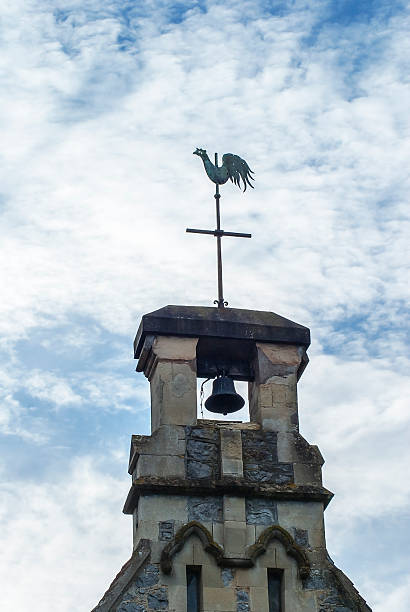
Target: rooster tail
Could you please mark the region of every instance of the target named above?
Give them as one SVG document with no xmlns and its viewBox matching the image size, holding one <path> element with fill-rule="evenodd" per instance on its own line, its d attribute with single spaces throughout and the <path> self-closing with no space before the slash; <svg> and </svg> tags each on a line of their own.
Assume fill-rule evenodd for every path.
<svg viewBox="0 0 410 612">
<path fill-rule="evenodd" d="M 229 153 L 223 155 L 222 160 L 222 164 L 227 170 L 229 179 L 241 189 L 240 181 L 242 180 L 244 193 L 246 190 L 247 186 L 254 188 L 250 180 L 254 180 L 253 176 L 254 172 L 249 167 L 246 161 L 237 155 Z"/>
</svg>

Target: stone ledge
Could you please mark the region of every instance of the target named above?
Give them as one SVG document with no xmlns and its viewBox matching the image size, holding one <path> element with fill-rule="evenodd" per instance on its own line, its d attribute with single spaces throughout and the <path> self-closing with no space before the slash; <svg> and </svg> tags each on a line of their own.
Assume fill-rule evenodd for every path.
<svg viewBox="0 0 410 612">
<path fill-rule="evenodd" d="M 183 495 L 194 496 L 205 495 L 222 496 L 228 494 L 247 497 L 262 497 L 286 501 L 319 501 L 323 503 L 325 509 L 333 497 L 333 493 L 323 487 L 304 485 L 285 484 L 280 485 L 265 483 L 251 483 L 242 478 L 235 478 L 225 477 L 218 480 L 204 479 L 187 481 L 179 478 L 142 477 L 136 480 L 129 491 L 123 510 L 124 514 L 132 514 L 137 505 L 139 496 L 143 493 L 155 493 L 167 495 Z"/>
</svg>

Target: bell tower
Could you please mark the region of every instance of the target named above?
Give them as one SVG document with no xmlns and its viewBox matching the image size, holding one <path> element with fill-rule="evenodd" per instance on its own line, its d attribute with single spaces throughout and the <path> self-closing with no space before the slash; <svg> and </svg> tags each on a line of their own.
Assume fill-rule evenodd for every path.
<svg viewBox="0 0 410 612">
<path fill-rule="evenodd" d="M 325 548 L 324 512 L 333 494 L 322 486 L 321 469 L 324 461 L 318 448 L 309 444 L 299 432 L 297 383 L 308 362 L 309 329 L 274 313 L 230 308 L 168 306 L 143 316 L 134 343 L 137 371 L 144 374 L 149 381 L 151 393 L 151 436 L 132 435 L 129 466 L 132 483 L 123 511 L 133 517 L 133 552 L 93 612 L 150 612 L 156 610 L 172 612 L 372 612 L 349 579 L 333 564 Z M 249 422 L 197 419 L 197 378 L 215 378 L 210 407 L 222 414 L 236 410 L 238 397 L 233 386 L 235 380 L 248 381 Z"/>
</svg>

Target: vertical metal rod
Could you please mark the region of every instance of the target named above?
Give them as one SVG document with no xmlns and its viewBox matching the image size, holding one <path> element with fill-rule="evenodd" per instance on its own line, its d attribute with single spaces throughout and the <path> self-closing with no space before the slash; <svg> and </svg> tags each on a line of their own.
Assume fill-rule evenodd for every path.
<svg viewBox="0 0 410 612">
<path fill-rule="evenodd" d="M 217 302 L 218 308 L 225 308 L 225 302 L 223 296 L 222 262 L 221 236 L 217 236 L 217 260 L 218 282 L 218 300 Z M 220 199 L 219 184 L 216 184 L 216 191 L 215 195 L 216 205 L 216 212 L 217 230 L 221 230 L 220 217 Z M 218 155 L 219 154 L 215 153 L 215 166 L 218 167 Z"/>
</svg>

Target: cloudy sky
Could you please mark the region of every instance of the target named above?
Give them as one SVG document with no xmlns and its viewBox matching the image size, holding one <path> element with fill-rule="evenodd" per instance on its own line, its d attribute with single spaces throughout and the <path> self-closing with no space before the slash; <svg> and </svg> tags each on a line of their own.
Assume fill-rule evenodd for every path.
<svg viewBox="0 0 410 612">
<path fill-rule="evenodd" d="M 37 610 L 86 611 L 93 607 L 131 552 L 131 519 L 121 513 L 129 485 L 127 462 L 130 434 L 149 432 L 148 382 L 135 369 L 131 346 L 141 315 L 168 304 L 211 305 L 216 295 L 214 238 L 185 234 L 185 227 L 214 227 L 213 190 L 193 149 L 241 154 L 255 171 L 256 188 L 243 194 L 231 184 L 222 187 L 223 228 L 253 233 L 252 240 L 224 240 L 226 298 L 231 306 L 274 311 L 311 328 L 310 363 L 299 385 L 301 431 L 325 455 L 324 482 L 336 495 L 326 512 L 328 549 L 335 562 L 347 573 L 376 612 L 407 612 L 410 607 L 410 445 L 408 323 L 409 215 L 410 4 L 393 0 L 278 0 L 189 0 L 175 3 L 164 0 L 15 0 L 2 4 L 0 25 L 1 167 L 1 275 L 0 536 L 0 609 L 27 612 L 35 601 Z"/>
</svg>

